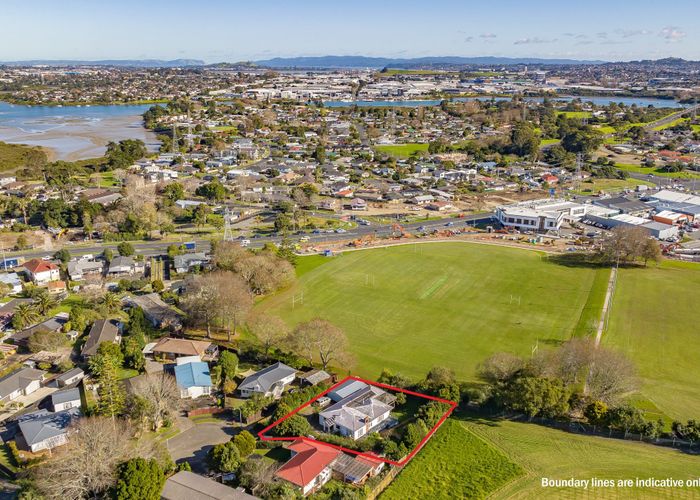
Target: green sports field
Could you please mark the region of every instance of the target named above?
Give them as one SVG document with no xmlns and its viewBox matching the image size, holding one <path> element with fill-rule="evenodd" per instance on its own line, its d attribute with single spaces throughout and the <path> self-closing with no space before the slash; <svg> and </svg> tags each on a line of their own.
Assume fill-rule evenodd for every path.
<svg viewBox="0 0 700 500">
<path fill-rule="evenodd" d="M 621 270 L 615 292 L 608 331 L 603 343 L 623 349 L 636 364 L 643 383 L 641 390 L 643 396 L 671 418 L 700 418 L 700 364 L 697 357 L 700 352 L 700 330 L 697 323 L 697 302 L 700 289 L 700 265 L 667 261 L 657 268 Z"/>
<path fill-rule="evenodd" d="M 428 143 L 405 143 L 407 144 L 379 145 L 375 146 L 375 149 L 379 152 L 389 155 L 402 158 L 407 158 L 417 153 L 426 152 L 428 151 Z"/>
<path fill-rule="evenodd" d="M 564 479 L 572 478 L 587 479 L 594 477 L 602 479 L 669 478 L 685 480 L 698 477 L 698 458 L 673 449 L 643 443 L 568 433 L 564 431 L 522 422 L 475 420 L 464 423 L 469 430 L 506 455 L 508 459 L 523 469 L 526 473 L 515 479 L 494 493 L 491 498 L 501 499 L 582 498 L 689 498 L 699 498 L 700 488 L 657 489 L 647 488 L 601 488 L 585 491 L 566 488 L 541 488 L 541 478 Z"/>
<path fill-rule="evenodd" d="M 657 489 L 627 488 L 604 488 L 581 490 L 566 488 L 542 488 L 541 478 L 562 479 L 589 479 L 593 477 L 616 480 L 653 477 L 658 478 L 691 479 L 697 477 L 698 458 L 676 450 L 642 443 L 574 434 L 538 425 L 521 422 L 490 420 L 455 414 L 437 431 L 435 435 L 380 496 L 381 500 L 412 498 L 488 498 L 501 499 L 579 498 L 698 498 L 700 488 Z"/>
<path fill-rule="evenodd" d="M 606 285 L 605 270 L 568 267 L 549 262 L 541 252 L 487 245 L 454 242 L 407 245 L 351 252 L 324 260 L 319 257 L 302 258 L 299 268 L 303 272 L 294 286 L 282 293 L 267 298 L 257 307 L 277 314 L 292 326 L 317 316 L 330 320 L 346 332 L 356 361 L 352 372 L 375 379 L 384 367 L 414 378 L 420 378 L 434 365 L 451 367 L 462 380 L 474 380 L 476 365 L 494 352 L 507 351 L 528 356 L 534 347 L 554 346 L 576 334 L 590 334 L 593 330 Z"/>
</svg>

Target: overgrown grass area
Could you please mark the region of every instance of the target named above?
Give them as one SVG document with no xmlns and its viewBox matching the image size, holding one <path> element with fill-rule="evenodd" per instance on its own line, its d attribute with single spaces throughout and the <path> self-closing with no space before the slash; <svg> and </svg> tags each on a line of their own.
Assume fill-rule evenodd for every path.
<svg viewBox="0 0 700 500">
<path fill-rule="evenodd" d="M 10 144 L 0 141 L 0 171 L 6 171 L 25 166 L 27 159 L 29 155 L 35 155 L 39 157 L 43 157 L 46 161 L 46 153 L 41 149 L 42 148 L 19 144 Z"/>
<path fill-rule="evenodd" d="M 528 356 L 534 345 L 555 346 L 573 336 L 596 279 L 596 270 L 582 267 L 569 267 L 547 261 L 540 252 L 495 246 L 453 242 L 409 245 L 349 252 L 330 258 L 316 257 L 300 257 L 297 270 L 300 278 L 289 289 L 260 301 L 257 308 L 281 316 L 290 326 L 320 316 L 344 329 L 357 362 L 351 367 L 357 375 L 376 378 L 385 367 L 416 379 L 422 378 L 431 367 L 440 365 L 452 368 L 461 380 L 474 380 L 476 365 L 495 352 L 506 351 Z"/>
<path fill-rule="evenodd" d="M 700 352 L 700 336 L 694 315 L 700 283 L 700 264 L 665 261 L 662 266 L 656 267 L 620 270 L 610 315 L 610 322 L 603 344 L 621 349 L 634 361 L 642 381 L 641 394 L 666 414 L 675 419 L 700 418 L 700 365 L 693 353 Z"/>
<path fill-rule="evenodd" d="M 586 195 L 597 194 L 601 192 L 608 193 L 620 192 L 626 189 L 633 189 L 640 185 L 653 186 L 654 184 L 645 180 L 631 179 L 633 178 L 623 179 L 614 179 L 592 178 L 579 184 L 579 189 L 574 191 L 574 193 Z"/>
<path fill-rule="evenodd" d="M 700 489 L 680 488 L 669 489 L 655 488 L 598 488 L 585 490 L 569 488 L 542 488 L 541 478 L 562 479 L 574 478 L 587 479 L 594 477 L 602 479 L 666 478 L 683 479 L 697 478 L 698 458 L 673 449 L 637 442 L 575 434 L 534 424 L 508 421 L 495 421 L 474 419 L 464 422 L 467 428 L 507 456 L 509 460 L 521 467 L 525 473 L 492 494 L 491 498 L 502 499 L 585 498 L 697 498 L 700 494 Z"/>
<path fill-rule="evenodd" d="M 405 144 L 383 145 L 376 145 L 375 148 L 378 152 L 384 153 L 391 156 L 403 158 L 407 158 L 415 154 L 428 151 L 428 143 L 407 143 Z"/>
<path fill-rule="evenodd" d="M 410 498 L 439 499 L 470 498 L 484 498 L 523 473 L 523 469 L 509 460 L 507 456 L 467 429 L 463 423 L 449 418 L 425 446 L 380 496 L 381 500 L 402 500 Z"/>
</svg>

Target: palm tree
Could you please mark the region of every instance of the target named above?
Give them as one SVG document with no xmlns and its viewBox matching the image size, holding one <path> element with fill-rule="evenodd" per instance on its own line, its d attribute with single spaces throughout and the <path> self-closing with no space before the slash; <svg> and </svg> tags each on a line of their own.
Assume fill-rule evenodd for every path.
<svg viewBox="0 0 700 500">
<path fill-rule="evenodd" d="M 31 324 L 39 318 L 39 313 L 34 305 L 26 303 L 21 303 L 16 308 L 13 315 L 12 324 L 15 329 L 23 329 Z"/>
<path fill-rule="evenodd" d="M 55 298 L 49 295 L 48 292 L 43 292 L 36 295 L 34 299 L 35 300 L 34 305 L 41 315 L 46 315 L 52 308 L 56 306 L 57 302 Z"/>
<path fill-rule="evenodd" d="M 107 292 L 102 299 L 102 304 L 109 314 L 113 313 L 119 310 L 121 306 L 121 301 L 119 297 L 115 293 L 111 292 Z"/>
</svg>

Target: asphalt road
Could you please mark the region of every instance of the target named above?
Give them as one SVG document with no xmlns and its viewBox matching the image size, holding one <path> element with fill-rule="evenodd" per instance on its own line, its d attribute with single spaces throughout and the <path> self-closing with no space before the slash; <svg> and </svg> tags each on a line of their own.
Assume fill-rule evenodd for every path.
<svg viewBox="0 0 700 500">
<path fill-rule="evenodd" d="M 349 241 L 365 236 L 373 235 L 379 237 L 391 236 L 393 231 L 392 224 L 382 225 L 373 224 L 368 226 L 359 225 L 355 228 L 349 229 L 344 233 L 329 233 L 293 235 L 289 238 L 293 241 L 299 241 L 302 236 L 306 236 L 310 239 L 306 243 L 310 244 L 321 245 L 326 242 Z M 436 229 L 458 228 L 467 224 L 488 223 L 494 217 L 494 213 L 482 213 L 484 214 L 467 215 L 461 218 L 457 217 L 443 218 L 439 220 L 413 222 L 400 225 L 408 232 L 415 232 L 422 227 L 424 231 L 430 232 Z M 148 256 L 162 255 L 166 253 L 168 246 L 178 242 L 168 241 L 154 241 L 150 242 L 136 242 L 132 243 L 137 254 Z M 118 243 L 114 242 L 105 243 L 95 242 L 96 243 L 74 248 L 64 246 L 72 255 L 99 254 L 106 248 L 116 249 Z M 251 247 L 258 248 L 269 242 L 278 243 L 282 241 L 282 236 L 264 236 L 262 237 L 247 237 L 251 242 Z M 34 250 L 18 254 L 25 259 L 38 258 L 49 256 L 54 252 L 42 250 Z M 198 251 L 208 252 L 211 246 L 209 239 L 194 239 Z"/>
</svg>

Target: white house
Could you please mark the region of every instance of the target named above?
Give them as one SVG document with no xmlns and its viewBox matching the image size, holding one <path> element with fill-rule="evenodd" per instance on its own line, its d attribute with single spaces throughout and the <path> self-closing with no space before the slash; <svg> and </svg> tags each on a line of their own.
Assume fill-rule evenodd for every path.
<svg viewBox="0 0 700 500">
<path fill-rule="evenodd" d="M 12 401 L 19 397 L 28 395 L 36 391 L 40 388 L 46 372 L 29 367 L 25 367 L 11 373 L 0 379 L 0 401 L 5 402 Z"/>
<path fill-rule="evenodd" d="M 22 292 L 22 282 L 18 274 L 14 272 L 10 273 L 6 273 L 0 274 L 0 283 L 7 285 L 10 289 L 10 293 L 18 293 Z"/>
<path fill-rule="evenodd" d="M 68 434 L 70 425 L 73 419 L 79 415 L 79 410 L 75 409 L 53 413 L 46 410 L 41 410 L 23 415 L 19 420 L 18 427 L 26 445 L 26 447 L 34 453 L 66 444 L 68 441 Z"/>
<path fill-rule="evenodd" d="M 274 364 L 259 371 L 243 380 L 238 388 L 242 398 L 250 397 L 254 394 L 259 394 L 263 396 L 279 398 L 286 387 L 293 382 L 296 376 L 296 370 L 280 362 Z"/>
<path fill-rule="evenodd" d="M 319 423 L 326 432 L 333 432 L 356 440 L 379 428 L 390 416 L 395 401 L 395 397 L 376 387 L 356 381 L 349 381 L 344 385 L 351 389 L 358 388 L 351 393 L 339 399 L 332 405 L 319 413 Z M 329 393 L 331 399 L 338 399 L 333 393 Z"/>
<path fill-rule="evenodd" d="M 55 392 L 50 396 L 51 405 L 53 412 L 59 412 L 75 408 L 81 408 L 82 405 L 80 391 L 77 387 L 69 389 L 66 389 Z"/>
<path fill-rule="evenodd" d="M 39 259 L 31 259 L 22 265 L 28 278 L 36 284 L 39 285 L 44 285 L 52 281 L 60 280 L 60 272 L 58 266 L 50 262 Z"/>
<path fill-rule="evenodd" d="M 179 364 L 174 368 L 177 385 L 180 389 L 181 394 L 181 398 L 189 398 L 194 399 L 201 396 L 207 396 L 211 394 L 212 390 L 212 383 L 208 363 L 199 361 Z"/>
</svg>

